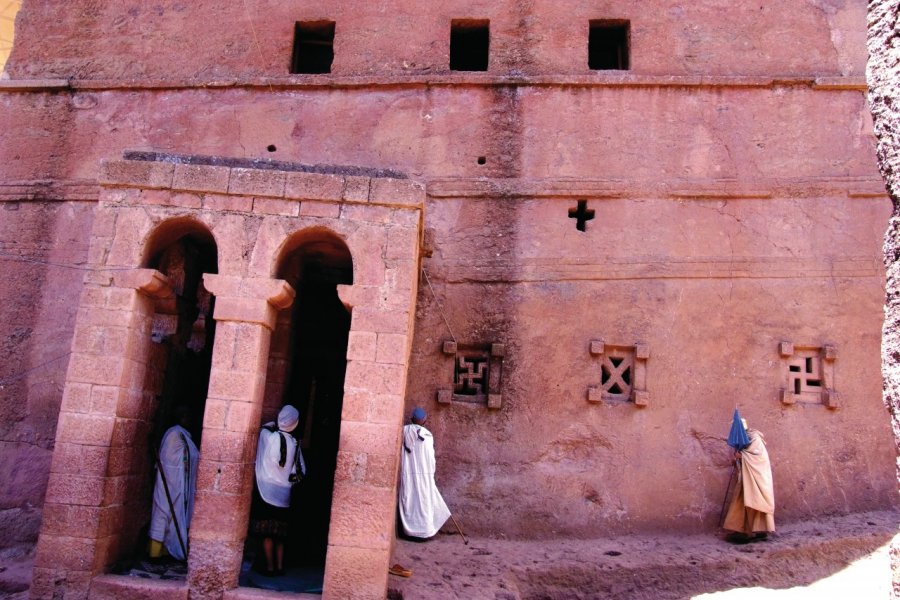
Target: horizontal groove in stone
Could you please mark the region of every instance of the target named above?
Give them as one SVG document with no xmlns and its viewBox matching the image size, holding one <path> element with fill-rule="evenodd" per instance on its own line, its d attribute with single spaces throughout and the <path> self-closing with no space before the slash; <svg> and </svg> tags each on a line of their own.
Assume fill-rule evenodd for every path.
<svg viewBox="0 0 900 600">
<path fill-rule="evenodd" d="M 817 76 L 813 75 L 780 77 L 725 75 L 645 75 L 630 73 L 613 75 L 604 73 L 588 75 L 557 75 L 511 76 L 489 74 L 351 76 L 317 75 L 229 80 L 198 81 L 194 80 L 74 80 L 52 79 L 14 80 L 0 81 L 0 92 L 35 92 L 61 90 L 81 91 L 142 90 L 244 89 L 284 90 L 303 89 L 403 88 L 428 87 L 591 87 L 741 87 L 760 88 L 800 86 L 823 91 L 864 91 L 868 88 L 864 77 Z"/>
</svg>

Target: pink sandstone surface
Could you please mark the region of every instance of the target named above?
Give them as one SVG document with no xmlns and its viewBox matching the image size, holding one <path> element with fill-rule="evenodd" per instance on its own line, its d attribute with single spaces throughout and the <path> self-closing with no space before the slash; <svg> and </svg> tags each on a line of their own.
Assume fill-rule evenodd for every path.
<svg viewBox="0 0 900 600">
<path fill-rule="evenodd" d="M 767 6 L 641 2 L 629 6 L 516 2 L 416 4 L 397 1 L 378 9 L 342 1 L 301 8 L 274 2 L 219 4 L 24 0 L 6 81 L 0 81 L 0 246 L 5 283 L 0 294 L 0 458 L 2 546 L 34 543 L 40 523 L 84 271 L 98 256 L 89 253 L 98 201 L 101 161 L 119 159 L 130 150 L 394 170 L 425 185 L 422 257 L 398 270 L 353 256 L 356 275 L 418 288 L 403 409 L 424 405 L 437 441 L 441 490 L 475 535 L 523 539 L 590 538 L 629 533 L 713 531 L 730 466 L 724 439 L 735 406 L 766 434 L 775 470 L 778 521 L 896 507 L 895 449 L 880 399 L 879 347 L 884 278 L 879 245 L 891 209 L 878 173 L 865 92 L 864 4 L 858 2 L 794 1 Z M 231 195 L 211 170 L 200 183 L 185 169 L 181 197 L 147 188 L 127 200 L 148 208 L 173 201 L 181 211 L 204 210 L 227 231 L 219 270 L 247 275 L 259 266 L 240 254 L 258 242 L 262 256 L 291 228 L 270 223 L 360 214 L 353 205 L 292 203 L 249 178 Z M 442 343 L 454 337 L 462 344 L 505 344 L 500 408 L 437 401 L 438 391 L 453 385 Z M 784 405 L 781 342 L 837 349 L 834 379 L 842 406 Z M 587 402 L 589 388 L 600 384 L 599 360 L 588 349 L 597 339 L 612 345 L 647 345 L 647 405 Z M 323 18 L 338 22 L 331 75 L 287 75 L 294 22 Z M 591 72 L 585 67 L 587 20 L 599 18 L 631 19 L 631 63 L 629 72 Z M 452 18 L 491 18 L 491 61 L 488 73 L 448 72 L 448 27 Z M 393 453 L 393 413 L 376 415 L 380 428 L 356 426 L 380 410 L 370 396 L 344 396 L 344 423 L 360 446 L 344 445 L 342 460 Z M 363 552 L 339 566 L 349 582 L 366 575 L 355 566 L 381 563 Z M 597 214 L 582 233 L 567 213 L 581 198 Z M 393 506 L 391 493 L 339 496 L 338 504 L 348 510 L 363 500 Z M 353 359 L 377 361 L 378 341 L 356 335 Z M 397 465 L 373 459 L 368 476 L 389 488 Z M 380 384 L 380 369 L 351 367 L 351 375 Z M 351 544 L 354 529 L 367 524 L 338 518 L 344 543 Z M 262 214 L 238 220 L 245 199 L 256 197 Z M 114 258 L 134 254 L 142 239 L 108 249 Z M 239 522 L 229 528 L 231 551 L 244 532 Z M 279 402 L 270 390 L 265 411 Z"/>
</svg>

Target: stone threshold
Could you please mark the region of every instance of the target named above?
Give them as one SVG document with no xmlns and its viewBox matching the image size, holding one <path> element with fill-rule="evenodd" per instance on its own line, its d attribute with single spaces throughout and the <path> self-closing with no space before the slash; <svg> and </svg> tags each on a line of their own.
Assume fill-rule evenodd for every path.
<svg viewBox="0 0 900 600">
<path fill-rule="evenodd" d="M 483 87 L 630 88 L 756 88 L 801 87 L 824 91 L 867 91 L 865 76 L 820 76 L 812 75 L 790 76 L 702 75 L 650 75 L 602 72 L 588 75 L 495 75 L 491 74 L 385 75 L 350 76 L 322 75 L 215 80 L 173 79 L 112 80 L 106 79 L 20 79 L 0 80 L 0 93 L 71 91 L 105 91 L 227 89 L 259 89 L 272 91 L 329 89 Z"/>
<path fill-rule="evenodd" d="M 118 575 L 102 575 L 92 579 L 89 595 L 89 600 L 118 600 L 125 598 L 132 600 L 156 600 L 163 598 L 174 600 L 189 600 L 189 589 L 186 581 L 158 580 Z M 317 594 L 277 592 L 253 588 L 238 587 L 224 592 L 223 600 L 321 600 L 321 595 Z"/>
</svg>

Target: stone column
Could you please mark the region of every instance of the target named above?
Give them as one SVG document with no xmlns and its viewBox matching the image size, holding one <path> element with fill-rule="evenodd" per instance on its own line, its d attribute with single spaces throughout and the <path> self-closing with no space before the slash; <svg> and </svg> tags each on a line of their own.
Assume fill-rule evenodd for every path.
<svg viewBox="0 0 900 600">
<path fill-rule="evenodd" d="M 244 541 L 247 533 L 257 438 L 261 415 L 270 342 L 278 311 L 291 305 L 296 294 L 289 284 L 280 280 L 204 274 L 204 285 L 215 297 L 214 318 L 217 322 L 208 395 L 205 407 L 195 509 L 190 531 L 189 576 L 192 598 L 220 598 L 223 591 L 237 586 Z"/>
<path fill-rule="evenodd" d="M 62 597 L 76 599 L 87 597 L 91 577 L 103 571 L 118 557 L 123 542 L 134 542 L 127 538 L 126 508 L 128 493 L 136 468 L 131 450 L 139 425 L 149 418 L 144 390 L 146 366 L 151 347 L 151 331 L 155 299 L 172 296 L 172 291 L 165 276 L 152 268 L 118 271 L 113 277 L 102 272 L 88 274 L 81 296 L 57 429 L 55 446 L 33 576 L 31 595 L 35 598 Z"/>
<path fill-rule="evenodd" d="M 358 599 L 374 600 L 383 598 L 387 590 L 389 561 L 394 537 L 399 449 L 410 342 L 411 321 L 411 290 L 395 291 L 402 309 L 373 307 L 376 288 L 356 285 L 338 287 L 342 301 L 353 308 L 349 339 L 339 448 L 335 477 L 323 596 L 328 599 Z M 416 270 L 410 269 L 412 283 Z"/>
</svg>

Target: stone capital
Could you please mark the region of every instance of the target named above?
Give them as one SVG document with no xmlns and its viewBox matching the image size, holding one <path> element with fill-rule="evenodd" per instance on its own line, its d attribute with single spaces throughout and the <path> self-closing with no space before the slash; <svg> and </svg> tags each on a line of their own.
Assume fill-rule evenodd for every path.
<svg viewBox="0 0 900 600">
<path fill-rule="evenodd" d="M 170 282 L 167 276 L 155 269 L 143 268 L 141 269 L 132 269 L 116 273 L 113 277 L 114 284 L 119 287 L 129 289 L 134 289 L 143 294 L 149 297 L 157 299 L 165 299 L 173 296 L 174 292 Z"/>
<path fill-rule="evenodd" d="M 293 303 L 296 294 L 293 288 L 283 280 L 264 278 L 247 278 L 214 274 L 204 274 L 203 279 L 204 285 L 209 292 L 216 296 L 214 319 L 218 321 L 233 321 L 255 323 L 263 325 L 273 331 L 278 311 L 288 307 Z"/>
</svg>

